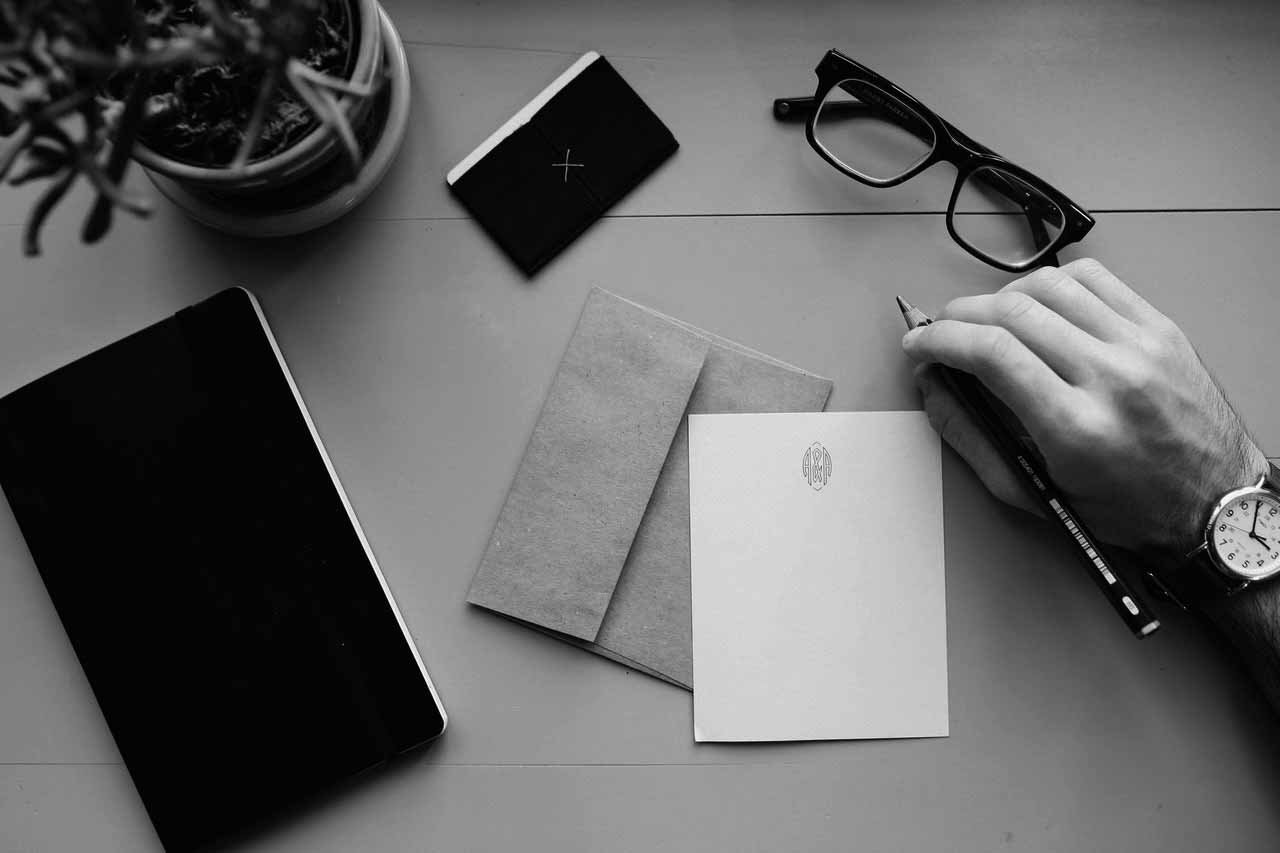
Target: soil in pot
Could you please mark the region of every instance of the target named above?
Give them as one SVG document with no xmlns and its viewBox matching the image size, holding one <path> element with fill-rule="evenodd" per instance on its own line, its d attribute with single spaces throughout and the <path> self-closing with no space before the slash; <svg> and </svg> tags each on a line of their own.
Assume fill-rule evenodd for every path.
<svg viewBox="0 0 1280 853">
<path fill-rule="evenodd" d="M 231 163 L 243 139 L 262 81 L 263 71 L 242 62 L 230 62 L 212 66 L 167 71 L 154 77 L 140 141 L 156 153 L 190 165 L 220 167 Z M 288 44 L 296 44 L 299 58 L 317 71 L 339 77 L 349 76 L 354 59 L 355 26 L 346 0 L 315 0 L 314 4 L 299 3 L 297 16 L 279 15 L 260 19 Z M 263 159 L 282 152 L 313 130 L 318 123 L 313 114 L 282 85 L 276 92 L 251 159 Z M 176 36 L 184 26 L 203 26 L 208 22 L 199 0 L 141 0 L 139 6 L 167 23 L 156 35 Z M 234 16 L 249 18 L 253 0 L 228 0 Z"/>
<path fill-rule="evenodd" d="M 222 192 L 208 188 L 192 189 L 193 193 L 199 194 L 210 201 L 255 212 L 284 212 L 306 207 L 323 199 L 354 180 L 351 167 L 345 157 L 335 156 L 316 169 L 291 181 L 264 186 L 247 195 L 236 191 Z M 391 86 L 383 86 L 373 98 L 371 110 L 367 118 L 353 129 L 362 158 L 367 158 L 373 145 L 383 130 L 391 95 Z"/>
</svg>

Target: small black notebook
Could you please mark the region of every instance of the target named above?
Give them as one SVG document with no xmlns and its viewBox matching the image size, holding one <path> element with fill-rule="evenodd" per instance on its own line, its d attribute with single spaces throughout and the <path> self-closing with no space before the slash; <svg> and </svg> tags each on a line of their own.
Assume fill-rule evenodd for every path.
<svg viewBox="0 0 1280 853">
<path fill-rule="evenodd" d="M 446 722 L 442 706 L 255 299 L 244 289 L 229 289 L 0 398 L 0 483 L 158 835 L 168 851 L 195 849 L 242 829 L 280 808 L 441 734 Z"/>
<path fill-rule="evenodd" d="M 486 230 L 528 276 L 536 272 L 674 152 L 679 145 L 665 125 L 605 59 L 592 51 L 582 57 L 452 170 L 445 181 Z"/>
</svg>

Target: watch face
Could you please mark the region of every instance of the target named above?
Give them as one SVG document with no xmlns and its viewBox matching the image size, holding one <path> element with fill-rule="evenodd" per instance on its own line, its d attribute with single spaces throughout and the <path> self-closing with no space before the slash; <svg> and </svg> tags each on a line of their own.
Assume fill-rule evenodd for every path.
<svg viewBox="0 0 1280 853">
<path fill-rule="evenodd" d="M 1280 498 L 1271 493 L 1258 490 L 1247 490 L 1233 497 L 1219 509 L 1213 520 L 1209 534 L 1209 546 L 1218 564 L 1230 573 L 1245 579 L 1258 579 L 1267 577 L 1280 568 Z"/>
</svg>

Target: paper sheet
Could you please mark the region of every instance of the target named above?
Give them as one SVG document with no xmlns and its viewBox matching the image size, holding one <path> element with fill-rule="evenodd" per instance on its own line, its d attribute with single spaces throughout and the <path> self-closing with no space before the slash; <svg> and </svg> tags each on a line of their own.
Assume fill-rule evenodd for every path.
<svg viewBox="0 0 1280 853">
<path fill-rule="evenodd" d="M 695 739 L 699 741 L 754 741 L 946 736 L 948 728 L 940 441 L 919 411 L 820 414 L 696 415 L 689 419 Z"/>
</svg>

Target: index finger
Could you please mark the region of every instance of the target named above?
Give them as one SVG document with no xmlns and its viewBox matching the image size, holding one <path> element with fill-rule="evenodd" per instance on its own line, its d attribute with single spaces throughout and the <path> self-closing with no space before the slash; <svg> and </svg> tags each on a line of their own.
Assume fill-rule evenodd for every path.
<svg viewBox="0 0 1280 853">
<path fill-rule="evenodd" d="M 1070 385 L 1008 330 L 1001 327 L 944 319 L 911 331 L 903 339 L 904 350 L 917 361 L 936 362 L 973 375 L 994 394 L 1033 432 L 1040 426 L 1053 421 L 1068 404 L 1072 390 Z"/>
</svg>

